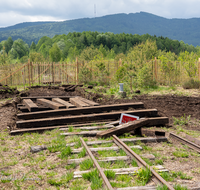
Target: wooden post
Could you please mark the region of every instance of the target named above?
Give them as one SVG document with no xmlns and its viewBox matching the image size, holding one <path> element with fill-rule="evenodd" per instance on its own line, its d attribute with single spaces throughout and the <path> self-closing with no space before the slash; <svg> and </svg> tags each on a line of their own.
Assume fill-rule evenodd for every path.
<svg viewBox="0 0 200 190">
<path fill-rule="evenodd" d="M 79 68 L 78 57 L 76 57 L 76 76 L 77 76 L 76 80 L 76 84 L 78 84 L 78 78 Z"/>
<path fill-rule="evenodd" d="M 198 60 L 198 79 L 200 82 L 200 57 Z"/>
<path fill-rule="evenodd" d="M 40 63 L 38 63 L 38 71 L 39 81 L 39 85 L 41 83 L 40 78 Z"/>
<path fill-rule="evenodd" d="M 52 62 L 52 82 L 54 85 L 54 62 Z"/>
<path fill-rule="evenodd" d="M 157 58 L 155 56 L 154 69 L 155 75 L 155 79 L 157 82 Z"/>
<path fill-rule="evenodd" d="M 121 67 L 122 63 L 121 57 L 119 60 L 119 67 Z"/>
<path fill-rule="evenodd" d="M 29 82 L 29 86 L 31 86 L 31 83 L 30 80 L 31 82 L 30 77 L 30 59 L 28 59 L 28 72 Z"/>
<path fill-rule="evenodd" d="M 33 66 L 32 62 L 30 62 L 31 74 L 31 82 L 33 86 Z"/>
</svg>

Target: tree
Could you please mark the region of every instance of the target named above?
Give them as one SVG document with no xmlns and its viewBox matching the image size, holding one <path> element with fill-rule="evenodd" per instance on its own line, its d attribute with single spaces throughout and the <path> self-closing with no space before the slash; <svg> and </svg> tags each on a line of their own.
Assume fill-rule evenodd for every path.
<svg viewBox="0 0 200 190">
<path fill-rule="evenodd" d="M 32 42 L 30 47 L 30 51 L 36 51 L 36 46 L 35 42 Z"/>
<path fill-rule="evenodd" d="M 60 49 L 57 44 L 58 43 L 54 43 L 52 47 L 49 51 L 49 54 L 51 61 L 55 62 L 59 62 L 61 60 L 61 56 L 62 54 Z"/>
</svg>

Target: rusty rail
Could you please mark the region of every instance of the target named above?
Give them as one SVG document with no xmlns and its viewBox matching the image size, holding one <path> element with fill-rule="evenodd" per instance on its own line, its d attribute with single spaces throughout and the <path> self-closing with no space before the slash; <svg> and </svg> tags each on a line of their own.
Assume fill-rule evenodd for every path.
<svg viewBox="0 0 200 190">
<path fill-rule="evenodd" d="M 81 142 L 85 148 L 90 157 L 93 161 L 94 164 L 98 170 L 104 182 L 109 190 L 114 190 L 107 178 L 104 173 L 97 161 L 88 147 L 83 139 L 80 137 Z"/>
<path fill-rule="evenodd" d="M 199 153 L 200 153 L 200 146 L 194 143 L 183 138 L 179 136 L 174 134 L 175 133 L 170 133 L 169 137 L 170 137 L 178 141 L 179 141 L 184 144 L 191 148 Z"/>
<path fill-rule="evenodd" d="M 169 190 L 174 190 L 174 188 L 167 182 L 156 172 L 143 160 L 142 160 L 140 156 L 138 155 L 127 146 L 124 142 L 120 140 L 117 136 L 113 135 L 114 141 L 117 145 L 123 149 L 127 154 L 133 158 L 135 158 L 137 163 L 138 163 L 139 166 L 142 166 L 150 168 L 150 170 L 152 173 L 155 180 L 153 181 L 156 182 L 158 184 L 163 184 L 167 186 Z"/>
</svg>

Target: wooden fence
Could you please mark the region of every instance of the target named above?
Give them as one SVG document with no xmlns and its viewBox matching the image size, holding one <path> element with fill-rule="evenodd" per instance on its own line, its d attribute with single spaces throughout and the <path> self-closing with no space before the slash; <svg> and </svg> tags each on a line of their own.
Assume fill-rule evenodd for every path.
<svg viewBox="0 0 200 190">
<path fill-rule="evenodd" d="M 96 79 L 95 73 L 97 69 L 96 64 L 98 61 L 83 62 L 85 61 L 79 62 L 77 58 L 76 61 L 71 63 L 65 62 L 54 63 L 54 62 L 35 63 L 29 62 L 25 64 L 20 64 L 0 65 L 0 84 L 12 86 L 21 85 L 26 86 L 46 84 L 79 84 L 79 74 L 81 69 L 85 64 L 91 70 L 92 74 L 92 80 L 95 81 Z M 154 60 L 150 60 L 145 64 L 150 64 L 148 68 L 151 68 L 152 76 L 159 84 L 168 85 L 172 85 L 181 84 L 186 81 L 190 78 L 185 68 L 186 63 L 177 61 L 169 62 L 163 66 L 163 63 L 155 58 Z M 104 62 L 105 67 L 109 74 L 107 77 L 110 81 L 115 75 L 119 67 L 123 64 L 121 58 L 119 61 L 109 60 L 99 60 Z M 193 78 L 200 81 L 200 58 L 199 61 L 195 63 L 196 72 Z"/>
</svg>

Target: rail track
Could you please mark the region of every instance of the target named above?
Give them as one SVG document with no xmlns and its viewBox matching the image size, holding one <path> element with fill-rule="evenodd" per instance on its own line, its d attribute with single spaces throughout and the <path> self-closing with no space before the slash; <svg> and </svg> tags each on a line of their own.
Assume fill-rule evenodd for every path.
<svg viewBox="0 0 200 190">
<path fill-rule="evenodd" d="M 152 181 L 157 185 L 163 185 L 167 186 L 169 190 L 174 190 L 174 188 L 167 182 L 152 168 L 137 154 L 121 140 L 117 137 L 118 136 L 113 135 L 113 141 L 120 149 L 124 150 L 124 151 L 130 159 L 134 158 L 138 164 L 139 167 L 148 167 L 150 170 L 152 174 Z M 105 185 L 106 185 L 107 189 L 112 190 L 117 189 L 115 188 L 113 188 L 108 179 L 105 175 L 104 173 L 104 169 L 100 167 L 99 163 L 99 160 L 96 160 L 92 152 L 92 149 L 88 147 L 87 142 L 85 142 L 80 136 L 80 138 L 82 145 L 86 150 L 88 154 L 92 160 L 95 166 L 98 170 L 100 175 L 103 180 Z M 116 188 L 119 190 L 136 189 L 156 189 L 156 186 L 143 186 L 142 188 L 136 187 Z M 125 170 L 123 169 L 122 169 L 121 170 Z M 88 144 L 90 144 L 89 142 Z M 121 169 L 117 169 L 119 170 Z"/>
<path fill-rule="evenodd" d="M 178 141 L 186 145 L 192 149 L 198 152 L 199 154 L 200 152 L 200 146 L 192 142 L 177 135 L 173 133 L 170 133 L 169 137 Z"/>
</svg>

